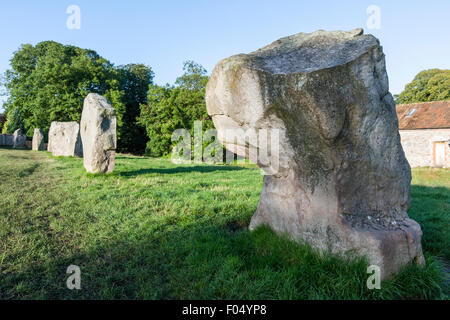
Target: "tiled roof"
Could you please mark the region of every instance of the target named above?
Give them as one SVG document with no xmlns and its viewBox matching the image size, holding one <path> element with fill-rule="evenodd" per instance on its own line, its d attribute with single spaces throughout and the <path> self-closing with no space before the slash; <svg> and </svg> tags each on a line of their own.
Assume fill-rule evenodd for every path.
<svg viewBox="0 0 450 320">
<path fill-rule="evenodd" d="M 422 129 L 427 129 L 450 128 L 450 101 L 437 101 L 435 102 L 426 102 L 409 104 L 397 105 L 396 109 L 399 122 L 399 130 Z"/>
</svg>

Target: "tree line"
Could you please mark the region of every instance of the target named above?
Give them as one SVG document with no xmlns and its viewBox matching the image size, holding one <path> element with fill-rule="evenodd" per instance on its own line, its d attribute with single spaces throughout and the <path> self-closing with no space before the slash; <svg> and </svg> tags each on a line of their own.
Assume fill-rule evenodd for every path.
<svg viewBox="0 0 450 320">
<path fill-rule="evenodd" d="M 28 137 L 32 137 L 34 128 L 41 128 L 47 137 L 51 122 L 56 121 L 80 121 L 84 98 L 91 92 L 103 95 L 112 103 L 117 113 L 117 125 L 118 151 L 139 154 L 146 153 L 155 156 L 163 156 L 169 154 L 172 148 L 171 134 L 174 129 L 181 128 L 192 130 L 194 120 L 205 120 L 205 129 L 212 127 L 212 122 L 207 114 L 204 98 L 206 84 L 208 80 L 205 68 L 191 60 L 184 63 L 184 74 L 177 79 L 174 85 L 159 86 L 153 83 L 154 73 L 150 66 L 142 64 L 132 64 L 116 66 L 93 50 L 84 49 L 51 41 L 43 41 L 34 46 L 27 44 L 23 45 L 14 54 L 11 60 L 11 68 L 7 70 L 1 83 L 6 90 L 7 100 L 4 105 L 7 120 L 0 129 L 4 133 L 12 133 L 17 129 L 22 129 Z"/>
<path fill-rule="evenodd" d="M 431 69 L 429 70 L 425 70 L 416 75 L 411 83 L 407 84 L 403 92 L 399 94 L 396 100 L 397 103 L 408 104 L 418 102 L 425 102 L 446 100 L 450 100 L 450 70 Z"/>
<path fill-rule="evenodd" d="M 171 137 L 174 130 L 182 128 L 190 130 L 192 135 L 194 121 L 203 121 L 203 130 L 213 128 L 213 123 L 206 110 L 205 101 L 205 89 L 209 78 L 205 69 L 200 65 L 192 61 L 184 62 L 183 73 L 173 85 L 158 86 L 153 81 L 154 73 L 150 66 L 142 64 L 132 64 L 116 66 L 93 50 L 85 49 L 52 41 L 43 41 L 34 46 L 27 44 L 23 45 L 15 52 L 11 61 L 11 68 L 6 71 L 1 84 L 6 90 L 7 100 L 4 105 L 6 120 L 0 118 L 0 130 L 4 133 L 12 133 L 17 129 L 22 129 L 28 137 L 32 137 L 34 128 L 41 128 L 47 136 L 52 121 L 80 121 L 84 98 L 91 92 L 103 95 L 109 100 L 117 111 L 118 151 L 136 154 L 146 154 L 152 156 L 164 156 L 169 154 L 173 147 Z M 433 101 L 450 99 L 450 70 L 431 69 L 420 72 L 399 96 L 395 97 L 397 103 L 407 103 Z"/>
</svg>

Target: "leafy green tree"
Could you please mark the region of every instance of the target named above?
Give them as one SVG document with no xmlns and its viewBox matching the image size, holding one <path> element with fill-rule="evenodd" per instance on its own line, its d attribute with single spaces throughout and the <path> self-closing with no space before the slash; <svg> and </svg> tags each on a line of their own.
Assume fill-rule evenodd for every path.
<svg viewBox="0 0 450 320">
<path fill-rule="evenodd" d="M 35 126 L 42 129 L 47 133 L 52 121 L 80 121 L 84 98 L 91 92 L 102 94 L 109 99 L 117 111 L 118 123 L 118 139 L 120 140 L 122 124 L 122 118 L 125 108 L 123 102 L 124 93 L 120 89 L 120 84 L 118 78 L 118 73 L 110 62 L 100 56 L 94 51 L 71 46 L 67 46 L 51 41 L 45 41 L 33 46 L 29 44 L 25 44 L 16 52 L 11 60 L 11 69 L 6 72 L 4 84 L 8 93 L 8 99 L 5 105 L 8 114 L 17 108 L 23 118 L 25 132 L 32 137 Z"/>
<path fill-rule="evenodd" d="M 189 60 L 184 62 L 183 68 L 184 74 L 176 79 L 175 84 L 184 89 L 196 91 L 200 91 L 205 90 L 209 78 L 207 75 L 206 77 L 207 71 L 204 67 L 197 63 Z"/>
<path fill-rule="evenodd" d="M 147 154 L 154 156 L 164 156 L 169 154 L 172 150 L 173 145 L 171 141 L 171 137 L 174 130 L 183 128 L 189 130 L 193 138 L 193 131 L 194 121 L 203 121 L 203 130 L 213 128 L 213 123 L 206 110 L 205 99 L 205 89 L 209 78 L 206 74 L 206 70 L 200 65 L 192 61 L 186 61 L 184 64 L 184 74 L 177 79 L 174 85 L 158 86 L 153 84 L 149 88 L 147 98 L 147 103 L 141 106 L 141 115 L 138 120 L 146 129 L 149 139 L 146 150 Z"/>
<path fill-rule="evenodd" d="M 446 100 L 450 99 L 450 70 L 431 69 L 420 72 L 411 83 L 407 84 L 404 91 L 398 96 L 397 103 L 407 104 L 408 103 L 422 102 Z"/>
<path fill-rule="evenodd" d="M 140 114 L 140 106 L 147 103 L 147 93 L 150 85 L 153 84 L 154 73 L 150 67 L 142 64 L 129 64 L 115 68 L 118 73 L 120 88 L 124 93 L 123 100 L 125 107 L 125 111 L 123 115 L 123 122 L 121 138 L 118 142 L 118 152 L 127 152 L 135 154 L 144 154 L 148 139 L 146 134 L 145 127 L 140 124 L 137 119 Z"/>
</svg>

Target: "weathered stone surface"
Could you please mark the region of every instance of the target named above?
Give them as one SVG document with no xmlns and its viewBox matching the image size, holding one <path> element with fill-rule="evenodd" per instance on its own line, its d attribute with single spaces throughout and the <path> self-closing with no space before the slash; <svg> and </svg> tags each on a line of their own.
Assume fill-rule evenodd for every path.
<svg viewBox="0 0 450 320">
<path fill-rule="evenodd" d="M 48 151 L 52 152 L 52 156 L 68 156 L 83 157 L 83 147 L 81 142 L 80 131 L 80 125 L 76 122 L 52 122 L 50 127 L 48 139 Z"/>
<path fill-rule="evenodd" d="M 44 145 L 44 135 L 42 130 L 38 128 L 35 128 L 32 142 L 32 150 L 35 151 L 41 151 L 45 150 Z"/>
<path fill-rule="evenodd" d="M 18 129 L 14 132 L 13 137 L 13 148 L 18 149 L 26 148 L 25 147 L 26 139 L 26 135 L 23 133 L 21 129 Z"/>
<path fill-rule="evenodd" d="M 115 161 L 115 152 L 117 143 L 116 128 L 116 112 L 107 99 L 100 95 L 91 93 L 85 98 L 81 121 L 81 135 L 83 144 L 84 156 L 84 166 L 87 171 L 91 173 L 108 173 L 114 171 Z"/>
<path fill-rule="evenodd" d="M 278 233 L 287 233 L 294 239 L 305 240 L 318 250 L 367 256 L 371 264 L 380 266 L 384 278 L 411 261 L 424 262 L 421 245 L 421 227 L 407 215 L 410 199 L 411 170 L 401 147 L 394 101 L 389 91 L 384 55 L 377 39 L 371 35 L 363 35 L 362 28 L 348 32 L 333 32 L 319 31 L 309 34 L 302 33 L 287 37 L 249 54 L 239 54 L 223 60 L 217 64 L 208 83 L 206 97 L 207 108 L 219 132 L 219 138 L 226 147 L 243 155 L 248 154 L 249 144 L 230 141 L 220 133 L 230 129 L 256 130 L 261 129 L 278 129 L 280 133 L 279 169 L 264 177 L 264 185 L 257 210 L 251 221 L 250 230 L 265 223 Z M 266 167 L 259 165 L 270 172 L 271 166 Z"/>
</svg>

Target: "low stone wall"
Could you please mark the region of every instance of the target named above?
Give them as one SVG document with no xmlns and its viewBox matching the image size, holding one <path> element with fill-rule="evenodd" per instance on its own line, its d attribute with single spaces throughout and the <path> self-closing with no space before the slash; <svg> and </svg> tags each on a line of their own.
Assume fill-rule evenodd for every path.
<svg viewBox="0 0 450 320">
<path fill-rule="evenodd" d="M 0 146 L 4 146 L 13 147 L 14 143 L 13 135 L 7 134 L 0 134 Z"/>
</svg>

